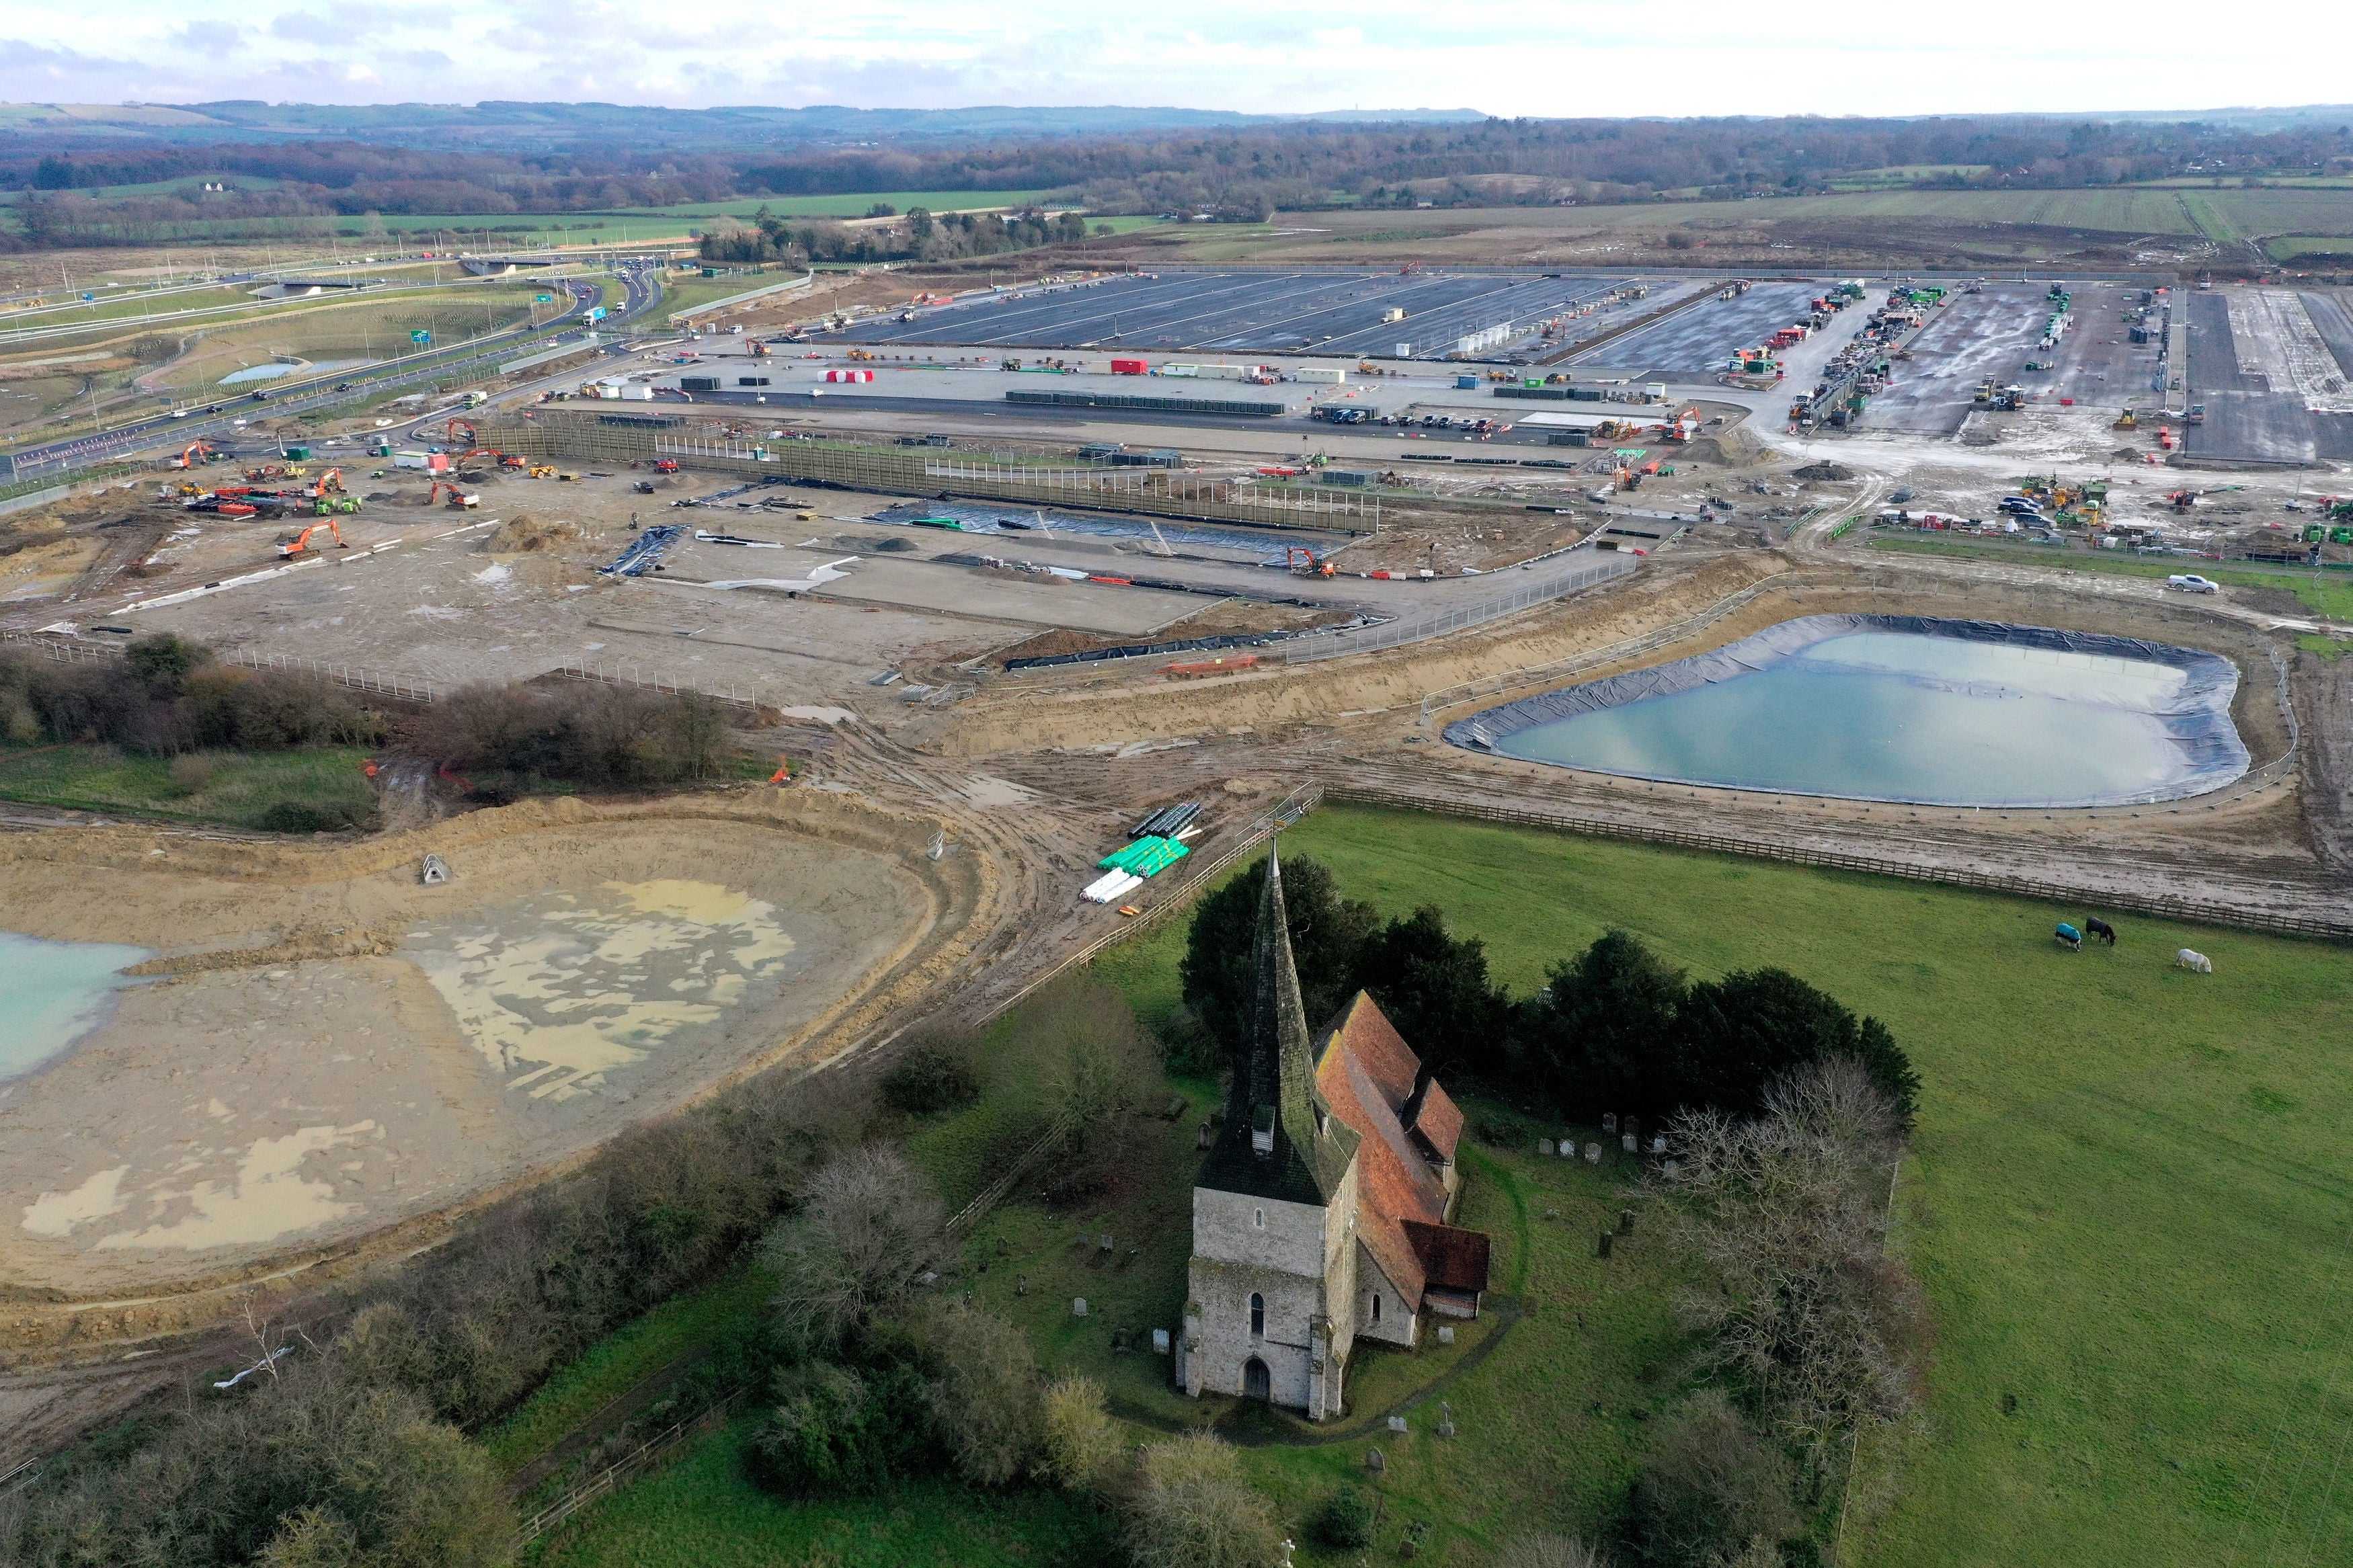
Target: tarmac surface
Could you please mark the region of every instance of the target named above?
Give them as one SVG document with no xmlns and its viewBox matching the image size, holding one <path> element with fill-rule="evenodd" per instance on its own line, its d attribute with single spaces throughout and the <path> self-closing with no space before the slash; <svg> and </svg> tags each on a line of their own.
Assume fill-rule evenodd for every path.
<svg viewBox="0 0 2353 1568">
<path fill-rule="evenodd" d="M 1806 319 L 1810 300 L 1820 296 L 1824 284 L 1808 283 L 1760 283 L 1731 300 L 1711 300 L 1629 335 L 1569 358 L 1570 367 L 1601 366 L 1668 374 L 1705 374 L 1722 370 L 1735 351 L 1758 345 L 1778 329 Z"/>
<path fill-rule="evenodd" d="M 2185 434 L 2185 455 L 2224 462 L 2295 465 L 2312 463 L 2318 453 L 2312 415 L 2296 399 L 2278 394 L 2266 374 L 2242 365 L 2224 293 L 2192 293 L 2189 298 L 2188 397 L 2207 406 L 2204 423 Z"/>
<path fill-rule="evenodd" d="M 1622 276 L 1541 276 L 1471 272 L 1269 273 L 1255 271 L 1121 275 L 917 310 L 914 322 L 889 320 L 862 322 L 820 340 L 838 342 L 1145 351 L 1314 353 L 1436 359 L 1454 351 L 1459 339 L 1509 322 L 1528 335 L 1537 323 L 1631 280 Z M 1400 321 L 1382 321 L 1390 309 L 1407 312 Z"/>
</svg>

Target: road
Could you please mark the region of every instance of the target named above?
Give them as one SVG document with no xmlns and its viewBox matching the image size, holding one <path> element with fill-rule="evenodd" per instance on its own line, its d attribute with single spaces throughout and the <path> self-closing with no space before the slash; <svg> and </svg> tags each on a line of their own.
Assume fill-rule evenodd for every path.
<svg viewBox="0 0 2353 1568">
<path fill-rule="evenodd" d="M 437 350 L 391 362 L 375 374 L 334 380 L 326 377 L 207 406 L 206 414 L 177 418 L 165 415 L 16 453 L 5 477 L 24 478 L 53 473 L 63 480 L 72 469 L 132 455 L 164 442 L 227 441 L 258 411 L 274 417 L 349 403 L 420 381 L 438 379 L 460 370 L 478 369 L 480 362 L 505 359 L 523 344 L 558 343 L 586 335 L 585 326 L 549 334 L 550 325 L 585 318 L 605 301 L 607 285 L 564 279 L 571 303 L 551 322 L 490 334 L 447 350 Z M 662 296 L 657 268 L 649 264 L 625 265 L 617 275 L 623 298 L 602 322 L 618 326 L 642 318 L 657 307 Z"/>
</svg>

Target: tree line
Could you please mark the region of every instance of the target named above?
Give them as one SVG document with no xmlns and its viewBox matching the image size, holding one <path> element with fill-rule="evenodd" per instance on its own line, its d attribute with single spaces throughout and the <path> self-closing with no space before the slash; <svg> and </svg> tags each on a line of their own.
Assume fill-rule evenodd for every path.
<svg viewBox="0 0 2353 1568">
<path fill-rule="evenodd" d="M 2311 124 L 2264 132 L 2204 122 L 2024 116 L 1957 116 L 1918 119 L 1493 120 L 1461 124 L 1272 124 L 1209 131 L 1139 131 L 1122 134 L 955 138 L 914 145 L 681 151 L 616 146 L 514 153 L 429 150 L 355 141 L 49 150 L 33 137 L 0 160 L 0 184 L 32 193 L 15 207 L 22 245 L 133 244 L 183 237 L 208 220 L 370 214 L 564 214 L 776 195 L 838 195 L 909 190 L 1070 190 L 1093 213 L 1207 212 L 1235 217 L 1335 205 L 1518 205 L 1648 201 L 1672 191 L 1715 198 L 1820 193 L 1854 172 L 1922 170 L 1905 183 L 1928 188 L 2068 188 L 2111 185 L 2198 172 L 2236 177 L 2353 171 L 2353 126 Z M 95 199 L 96 188 L 209 175 L 266 179 L 270 186 L 209 195 L 151 193 Z"/>
<path fill-rule="evenodd" d="M 857 226 L 825 220 L 794 221 L 761 207 L 747 223 L 715 223 L 701 237 L 700 252 L 703 259 L 740 264 L 777 262 L 801 266 L 812 261 L 869 262 L 914 260 L 935 262 L 1000 254 L 1085 238 L 1086 221 L 1074 211 L 1053 216 L 1032 205 L 1007 216 L 987 211 L 935 215 L 922 206 L 913 207 L 901 218 L 885 205 L 871 216 L 893 220 L 882 225 Z"/>
<path fill-rule="evenodd" d="M 724 774 L 742 751 L 728 709 L 711 698 L 692 693 L 654 693 L 587 682 L 463 687 L 426 706 L 367 701 L 312 673 L 223 665 L 208 647 L 168 633 L 132 640 L 121 658 L 59 662 L 30 650 L 0 650 L 0 744 L 108 742 L 137 755 L 172 759 L 174 784 L 202 784 L 211 752 L 269 752 L 322 746 L 398 746 L 464 778 L 476 801 L 499 805 L 553 784 L 628 791 L 691 784 Z M 256 825 L 296 831 L 354 826 L 350 817 L 324 818 L 314 806 L 286 801 L 284 811 Z"/>
<path fill-rule="evenodd" d="M 1794 975 L 1769 966 L 1696 982 L 1616 929 L 1547 969 L 1548 985 L 1534 998 L 1517 999 L 1491 977 L 1482 942 L 1449 932 L 1441 910 L 1428 905 L 1384 923 L 1369 904 L 1344 897 L 1327 867 L 1304 855 L 1284 864 L 1287 920 L 1311 1027 L 1333 1016 L 1358 989 L 1368 991 L 1411 1046 L 1440 1075 L 1519 1086 L 1572 1119 L 1597 1123 L 1604 1113 L 1636 1116 L 1650 1124 L 1702 1108 L 1741 1118 L 1759 1113 L 1771 1085 L 1799 1066 L 1836 1058 L 1859 1062 L 1907 1125 L 1916 1107 L 1919 1079 L 1889 1030 Z M 1214 1075 L 1240 1047 L 1252 996 L 1251 964 L 1266 864 L 1262 861 L 1203 899 L 1191 924 L 1180 969 L 1186 1012 L 1168 1029 L 1175 1066 Z"/>
</svg>

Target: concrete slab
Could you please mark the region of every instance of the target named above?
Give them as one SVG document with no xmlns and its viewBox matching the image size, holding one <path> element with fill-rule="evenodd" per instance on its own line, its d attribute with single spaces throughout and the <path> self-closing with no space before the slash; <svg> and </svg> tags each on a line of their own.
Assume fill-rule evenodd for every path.
<svg viewBox="0 0 2353 1568">
<path fill-rule="evenodd" d="M 1219 603 L 1211 597 L 1142 588 L 1063 582 L 1051 587 L 986 576 L 975 570 L 910 562 L 871 560 L 861 563 L 848 578 L 818 590 L 821 598 L 925 610 L 950 615 L 1114 635 L 1144 635 Z"/>
</svg>

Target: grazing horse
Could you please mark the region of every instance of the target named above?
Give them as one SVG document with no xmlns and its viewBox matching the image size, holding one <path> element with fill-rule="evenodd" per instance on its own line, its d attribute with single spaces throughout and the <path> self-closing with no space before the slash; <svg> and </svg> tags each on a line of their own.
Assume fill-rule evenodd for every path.
<svg viewBox="0 0 2353 1568">
<path fill-rule="evenodd" d="M 2054 939 L 2072 952 L 2080 952 L 2083 939 L 2082 934 L 2071 923 L 2060 922 L 2054 930 Z"/>
<path fill-rule="evenodd" d="M 2206 955 L 2186 948 L 2177 951 L 2176 961 L 2177 966 L 2205 973 L 2213 973 L 2211 962 Z"/>
<path fill-rule="evenodd" d="M 2102 941 L 2111 947 L 2116 946 L 2116 935 L 2114 926 L 2097 917 L 2086 917 L 2085 931 L 2089 938 Z"/>
</svg>

